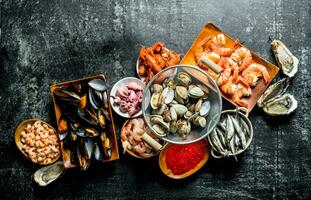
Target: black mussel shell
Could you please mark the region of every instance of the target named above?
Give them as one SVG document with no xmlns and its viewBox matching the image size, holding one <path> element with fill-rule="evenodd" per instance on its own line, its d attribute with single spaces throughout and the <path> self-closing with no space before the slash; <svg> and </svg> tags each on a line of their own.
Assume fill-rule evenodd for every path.
<svg viewBox="0 0 311 200">
<path fill-rule="evenodd" d="M 62 116 L 61 116 L 58 123 L 58 134 L 60 141 L 62 141 L 67 137 L 68 133 L 70 130 L 69 121 L 66 117 Z"/>
<path fill-rule="evenodd" d="M 87 109 L 84 110 L 80 108 L 79 109 L 78 107 L 77 114 L 84 123 L 85 124 L 95 126 L 98 124 L 97 116 L 92 113 L 92 112 Z"/>
<path fill-rule="evenodd" d="M 64 89 L 63 87 L 54 90 L 54 95 L 59 104 L 60 107 L 64 107 L 72 105 L 75 106 L 79 106 L 80 102 L 80 97 L 77 93 L 70 91 L 68 91 L 66 87 Z M 63 105 L 64 104 L 66 105 Z"/>
</svg>

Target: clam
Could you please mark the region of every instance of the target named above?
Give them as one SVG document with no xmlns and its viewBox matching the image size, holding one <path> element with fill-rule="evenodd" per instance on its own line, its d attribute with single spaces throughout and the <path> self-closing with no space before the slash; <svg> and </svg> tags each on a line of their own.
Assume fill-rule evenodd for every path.
<svg viewBox="0 0 311 200">
<path fill-rule="evenodd" d="M 158 109 L 159 101 L 160 93 L 153 93 L 151 97 L 150 104 L 152 108 L 153 109 Z"/>
<path fill-rule="evenodd" d="M 177 76 L 177 82 L 181 85 L 187 87 L 188 87 L 191 82 L 192 81 L 190 76 L 186 73 L 182 72 L 180 72 Z"/>
<path fill-rule="evenodd" d="M 188 91 L 186 87 L 182 86 L 176 86 L 175 91 L 176 100 L 179 102 L 182 101 L 182 102 L 186 102 L 188 98 Z"/>
<path fill-rule="evenodd" d="M 181 117 L 182 116 L 186 113 L 188 109 L 187 108 L 187 107 L 181 104 L 175 104 L 171 106 L 176 110 L 177 116 Z"/>
<path fill-rule="evenodd" d="M 188 96 L 192 98 L 199 98 L 203 96 L 204 96 L 205 93 L 204 92 L 201 88 L 197 86 L 193 86 L 193 87 L 190 88 L 190 86 L 188 92 Z"/>
<path fill-rule="evenodd" d="M 199 111 L 200 115 L 201 116 L 205 117 L 206 116 L 209 114 L 211 108 L 210 103 L 209 101 L 204 101 L 206 102 L 203 102 L 201 107 Z"/>
<path fill-rule="evenodd" d="M 178 129 L 177 124 L 177 122 L 175 121 L 171 121 L 170 124 L 170 130 L 169 131 L 173 133 L 176 133 Z"/>
<path fill-rule="evenodd" d="M 165 110 L 163 114 L 163 118 L 165 122 L 169 122 L 173 119 L 172 118 L 170 110 L 166 109 L 168 110 Z"/>
<path fill-rule="evenodd" d="M 259 107 L 263 107 L 265 103 L 266 103 L 270 100 L 278 97 L 282 95 L 286 92 L 286 90 L 288 87 L 290 82 L 290 78 L 284 78 L 269 86 L 262 96 L 259 99 L 257 103 L 257 104 Z"/>
<path fill-rule="evenodd" d="M 289 77 L 293 77 L 296 73 L 298 69 L 298 65 L 299 61 L 289 50 L 285 45 L 284 43 L 279 40 L 273 40 L 271 44 L 272 46 L 272 50 L 275 56 L 276 60 L 278 64 L 281 68 L 284 74 L 288 76 Z"/>
<path fill-rule="evenodd" d="M 150 122 L 152 123 L 152 127 L 155 132 L 159 135 L 161 136 L 165 136 L 168 132 L 170 128 L 168 123 L 165 122 L 162 116 L 158 115 L 154 115 L 150 117 Z"/>
<path fill-rule="evenodd" d="M 265 104 L 264 103 L 263 109 L 266 114 L 273 116 L 286 115 L 291 113 L 297 108 L 298 104 L 295 98 L 291 95 L 287 93 L 283 95 L 282 96 L 275 99 L 271 100 Z"/>
<path fill-rule="evenodd" d="M 159 101 L 161 103 L 170 104 L 174 99 L 174 90 L 172 88 L 168 87 L 167 87 L 165 88 L 164 88 L 159 98 L 160 98 Z"/>
<path fill-rule="evenodd" d="M 194 114 L 192 112 L 188 110 L 184 115 L 185 120 L 186 119 L 188 119 Z"/>
<path fill-rule="evenodd" d="M 194 112 L 199 112 L 202 106 L 203 100 L 201 99 L 199 99 L 195 105 L 194 110 Z"/>
<path fill-rule="evenodd" d="M 41 186 L 45 186 L 56 180 L 56 179 L 60 177 L 60 176 L 64 171 L 65 169 L 62 161 L 59 161 L 51 165 L 41 168 L 34 173 L 34 181 L 37 183 Z"/>
<path fill-rule="evenodd" d="M 205 118 L 201 116 L 196 116 L 198 117 L 194 118 L 193 122 L 194 124 L 203 128 L 206 126 L 206 119 Z"/>
<path fill-rule="evenodd" d="M 161 93 L 163 90 L 163 86 L 159 84 L 154 84 L 150 87 L 152 88 L 150 89 L 152 93 Z"/>
<path fill-rule="evenodd" d="M 185 120 L 178 120 L 177 123 L 178 130 L 178 134 L 183 138 L 185 139 L 189 134 L 191 130 L 191 125 L 189 121 Z"/>
<path fill-rule="evenodd" d="M 172 108 L 171 106 L 169 110 L 170 110 L 171 119 L 172 121 L 176 121 L 177 119 L 177 114 L 176 110 L 172 105 Z"/>
<path fill-rule="evenodd" d="M 173 88 L 175 84 L 173 79 L 169 78 L 168 78 L 164 79 L 164 81 L 162 82 L 162 86 L 165 88 L 168 87 Z"/>
</svg>

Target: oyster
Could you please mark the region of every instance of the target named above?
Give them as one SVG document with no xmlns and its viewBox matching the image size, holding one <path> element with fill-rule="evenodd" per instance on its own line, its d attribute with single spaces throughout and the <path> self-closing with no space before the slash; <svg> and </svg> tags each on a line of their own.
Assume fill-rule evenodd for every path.
<svg viewBox="0 0 311 200">
<path fill-rule="evenodd" d="M 286 90 L 288 87 L 290 82 L 290 78 L 284 78 L 269 86 L 262 96 L 260 98 L 257 103 L 257 104 L 259 107 L 263 107 L 265 103 L 266 103 L 270 100 L 278 97 L 282 95 L 286 92 Z"/>
<path fill-rule="evenodd" d="M 289 77 L 293 77 L 296 73 L 298 69 L 298 65 L 299 61 L 280 40 L 273 40 L 271 44 L 272 45 L 272 49 L 275 56 L 276 60 L 278 64 L 281 68 L 284 74 L 288 76 Z"/>
<path fill-rule="evenodd" d="M 41 186 L 45 186 L 56 180 L 56 179 L 60 177 L 60 175 L 64 172 L 64 168 L 65 169 L 62 161 L 60 161 L 48 166 L 46 166 L 38 170 L 34 173 L 34 181 L 40 185 Z"/>
<path fill-rule="evenodd" d="M 265 113 L 272 116 L 276 116 L 289 114 L 293 112 L 297 107 L 298 104 L 295 98 L 291 95 L 287 93 L 278 98 L 271 100 L 265 104 L 264 103 L 263 109 Z"/>
</svg>

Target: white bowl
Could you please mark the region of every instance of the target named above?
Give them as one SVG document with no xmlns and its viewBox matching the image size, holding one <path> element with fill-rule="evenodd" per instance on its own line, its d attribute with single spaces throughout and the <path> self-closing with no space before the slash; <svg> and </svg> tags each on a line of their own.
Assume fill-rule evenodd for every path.
<svg viewBox="0 0 311 200">
<path fill-rule="evenodd" d="M 114 102 L 113 96 L 114 98 L 116 94 L 118 88 L 124 87 L 130 82 L 135 82 L 140 85 L 141 85 L 143 89 L 145 86 L 143 82 L 139 79 L 134 77 L 127 77 L 120 80 L 116 83 L 115 83 L 110 92 L 110 100 L 111 106 L 116 113 L 121 116 L 125 118 L 134 118 L 139 116 L 142 115 L 142 110 L 141 110 L 137 113 L 135 115 L 131 116 L 127 113 L 121 112 L 118 105 L 117 106 Z"/>
</svg>

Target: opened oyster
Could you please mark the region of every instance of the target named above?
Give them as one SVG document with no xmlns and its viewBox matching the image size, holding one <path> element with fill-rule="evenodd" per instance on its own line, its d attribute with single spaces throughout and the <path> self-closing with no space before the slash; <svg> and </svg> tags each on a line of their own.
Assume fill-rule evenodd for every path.
<svg viewBox="0 0 311 200">
<path fill-rule="evenodd" d="M 280 40 L 273 40 L 271 44 L 272 45 L 272 49 L 275 56 L 276 60 L 278 64 L 281 68 L 284 74 L 288 76 L 289 77 L 293 77 L 296 73 L 298 69 L 298 65 L 299 61 Z"/>
<path fill-rule="evenodd" d="M 174 133 L 178 133 L 184 140 L 190 134 L 192 126 L 200 128 L 205 128 L 207 123 L 206 118 L 209 113 L 211 108 L 210 103 L 208 100 L 208 89 L 202 85 L 191 83 L 192 81 L 191 77 L 186 72 L 179 72 L 174 80 L 166 78 L 161 84 L 156 83 L 151 86 L 151 94 L 150 105 L 152 109 L 152 115 L 150 117 L 150 122 L 152 126 L 152 130 L 159 136 L 165 137 L 169 132 Z"/>
<path fill-rule="evenodd" d="M 64 168 L 65 169 L 62 161 L 60 161 L 48 166 L 46 166 L 38 170 L 34 173 L 34 180 L 41 186 L 45 186 L 56 180 L 56 179 L 60 177 L 60 175 L 64 172 Z"/>
<path fill-rule="evenodd" d="M 257 103 L 257 104 L 259 107 L 263 107 L 265 103 L 266 103 L 270 100 L 278 97 L 284 94 L 289 85 L 290 81 L 290 79 L 288 78 L 284 78 L 269 86 L 262 96 L 260 98 Z"/>
<path fill-rule="evenodd" d="M 295 98 L 291 95 L 287 93 L 278 98 L 271 100 L 264 105 L 263 109 L 266 114 L 273 116 L 284 115 L 292 113 L 297 107 L 298 104 Z"/>
</svg>

